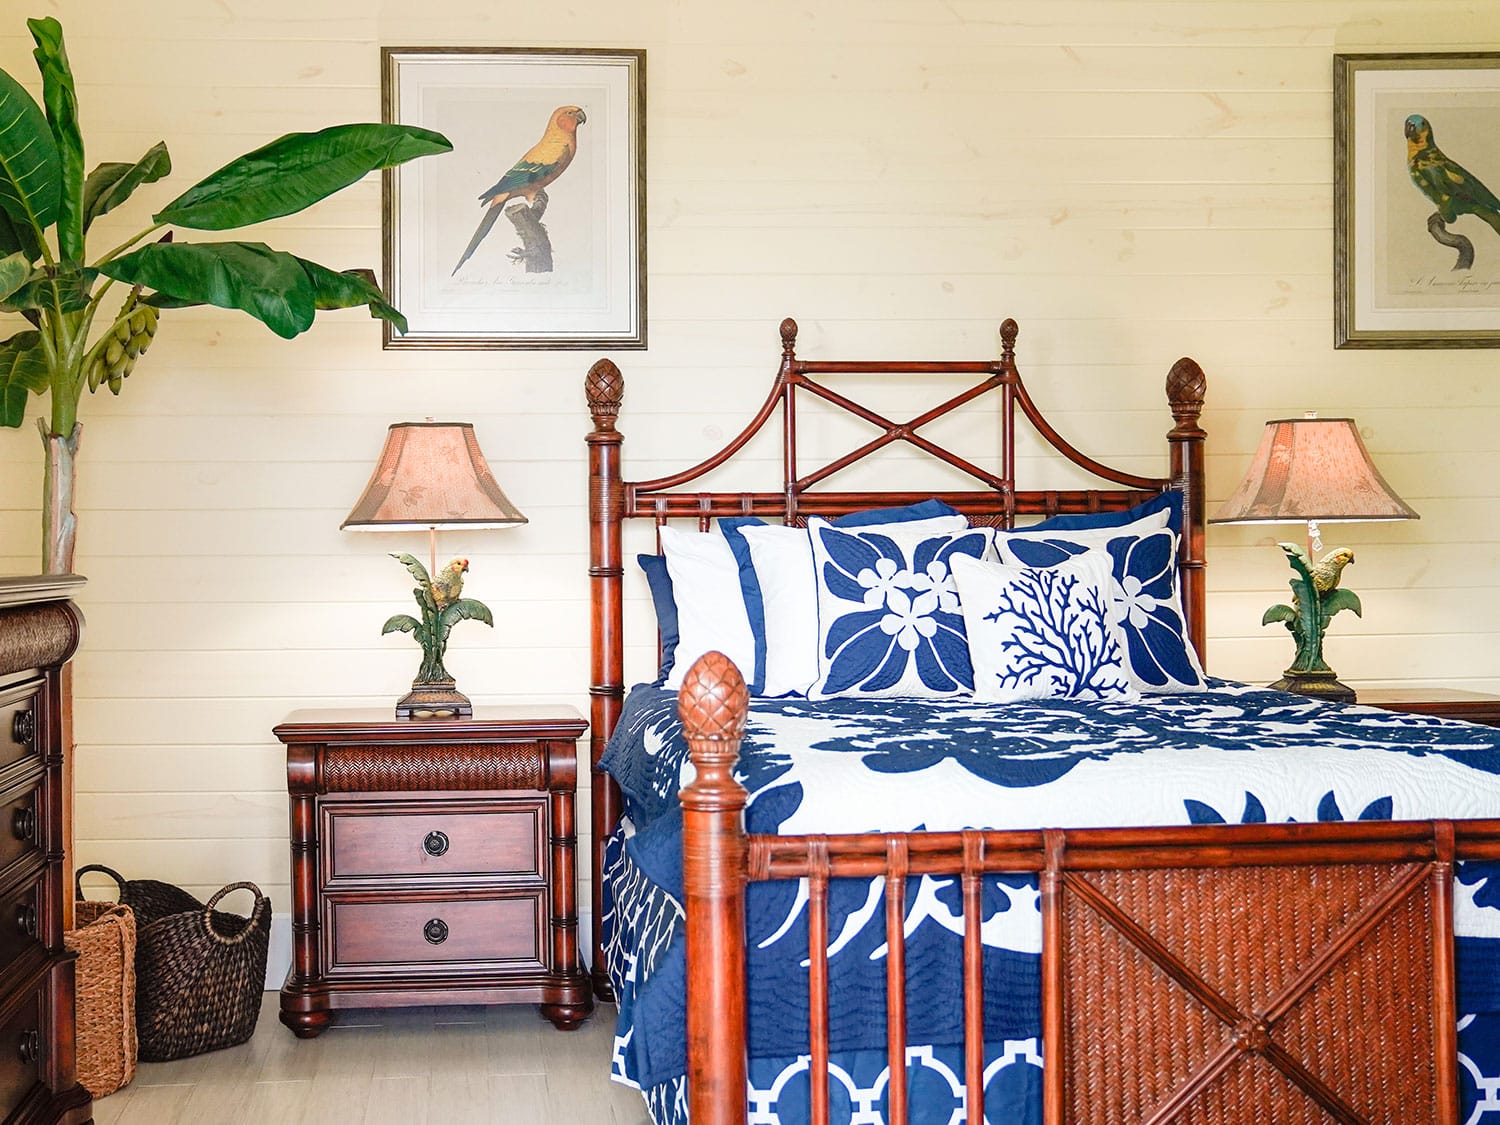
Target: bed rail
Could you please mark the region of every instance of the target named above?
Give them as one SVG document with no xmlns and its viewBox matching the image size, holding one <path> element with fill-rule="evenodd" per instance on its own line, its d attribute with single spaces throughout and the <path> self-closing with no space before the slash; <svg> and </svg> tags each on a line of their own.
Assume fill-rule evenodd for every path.
<svg viewBox="0 0 1500 1125">
<path fill-rule="evenodd" d="M 1049 1125 L 1190 1121 L 1226 1125 L 1247 1120 L 1454 1125 L 1458 1112 L 1453 947 L 1454 857 L 1491 858 L 1500 839 L 1500 822 L 1374 822 L 781 837 L 744 834 L 745 791 L 732 775 L 749 699 L 743 680 L 728 657 L 710 652 L 690 670 L 678 699 L 696 778 L 683 789 L 689 1104 L 693 1125 L 745 1125 L 747 1068 L 745 896 L 749 881 L 792 877 L 809 881 L 810 1121 L 828 1122 L 828 881 L 847 876 L 883 878 L 886 884 L 888 1057 L 887 1123 L 906 1125 L 905 881 L 921 873 L 960 878 L 964 916 L 965 1120 L 984 1121 L 984 1045 L 980 881 L 987 874 L 1035 871 L 1041 883 L 1044 1121 Z"/>
</svg>

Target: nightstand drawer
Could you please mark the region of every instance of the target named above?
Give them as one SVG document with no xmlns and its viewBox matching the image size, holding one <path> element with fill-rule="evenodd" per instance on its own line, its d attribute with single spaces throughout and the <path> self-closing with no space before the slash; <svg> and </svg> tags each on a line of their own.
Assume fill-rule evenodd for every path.
<svg viewBox="0 0 1500 1125">
<path fill-rule="evenodd" d="M 0 872 L 29 854 L 36 852 L 39 846 L 38 838 L 40 826 L 39 809 L 40 787 L 34 784 L 31 789 L 17 794 L 0 804 Z"/>
<path fill-rule="evenodd" d="M 15 890 L 0 899 L 0 964 L 10 964 L 29 947 L 39 945 L 42 939 L 42 881 L 45 875 L 39 874 L 33 882 Z"/>
<path fill-rule="evenodd" d="M 542 877 L 548 805 L 544 797 L 485 802 L 428 800 L 417 802 L 327 802 L 322 807 L 327 855 L 326 880 L 411 876 Z"/>
<path fill-rule="evenodd" d="M 544 895 L 540 892 L 505 897 L 387 902 L 329 901 L 327 919 L 330 931 L 330 975 L 389 966 L 410 974 L 417 965 L 449 970 L 473 963 L 519 969 L 542 968 L 542 947 Z"/>
</svg>

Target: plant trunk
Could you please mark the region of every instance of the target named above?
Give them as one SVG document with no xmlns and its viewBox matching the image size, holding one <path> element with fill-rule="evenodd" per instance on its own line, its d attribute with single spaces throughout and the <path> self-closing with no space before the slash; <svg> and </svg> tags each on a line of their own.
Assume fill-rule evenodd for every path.
<svg viewBox="0 0 1500 1125">
<path fill-rule="evenodd" d="M 70 435 L 50 434 L 45 422 L 38 420 L 46 453 L 43 501 L 43 574 L 73 573 L 77 520 L 74 510 L 74 498 L 76 479 L 76 460 L 81 433 L 81 423 L 74 423 Z"/>
</svg>

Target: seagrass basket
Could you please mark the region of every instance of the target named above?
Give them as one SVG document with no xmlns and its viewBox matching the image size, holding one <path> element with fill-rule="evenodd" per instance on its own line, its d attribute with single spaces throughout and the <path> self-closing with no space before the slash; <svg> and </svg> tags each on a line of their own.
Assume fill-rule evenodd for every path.
<svg viewBox="0 0 1500 1125">
<path fill-rule="evenodd" d="M 75 905 L 76 928 L 64 932 L 64 944 L 78 955 L 76 966 L 76 1060 L 78 1080 L 94 1098 L 102 1098 L 129 1084 L 136 1073 L 138 1052 L 135 1007 L 136 974 L 135 969 L 136 938 L 134 918 L 130 907 L 111 902 L 84 901 L 80 898 Z"/>
</svg>

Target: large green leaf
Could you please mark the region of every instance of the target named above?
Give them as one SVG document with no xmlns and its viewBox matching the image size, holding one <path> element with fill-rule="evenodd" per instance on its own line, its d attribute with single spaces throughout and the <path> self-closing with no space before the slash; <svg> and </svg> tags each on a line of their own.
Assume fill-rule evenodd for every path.
<svg viewBox="0 0 1500 1125">
<path fill-rule="evenodd" d="M 99 270 L 113 279 L 155 290 L 179 301 L 199 302 L 244 311 L 260 320 L 283 338 L 290 338 L 311 327 L 316 309 L 312 284 L 297 258 L 259 243 L 232 242 L 193 244 L 158 242 L 101 265 Z"/>
<path fill-rule="evenodd" d="M 440 616 L 440 624 L 448 629 L 461 620 L 477 620 L 493 627 L 491 611 L 482 603 L 474 599 L 461 598 L 444 609 Z"/>
<path fill-rule="evenodd" d="M 1290 625 L 1296 618 L 1296 614 L 1292 607 L 1284 604 L 1277 604 L 1268 608 L 1263 615 L 1262 626 L 1278 622 Z"/>
<path fill-rule="evenodd" d="M 77 100 L 73 77 L 67 58 L 61 25 L 54 17 L 26 21 L 37 45 L 33 53 L 43 79 L 43 98 L 48 122 L 59 153 L 61 172 L 61 188 L 57 223 L 59 248 L 65 262 L 79 262 L 83 256 L 83 226 L 81 204 L 84 175 L 83 140 L 79 126 Z"/>
<path fill-rule="evenodd" d="M 1327 592 L 1323 595 L 1321 608 L 1325 619 L 1330 618 L 1337 613 L 1345 609 L 1352 610 L 1356 615 L 1362 617 L 1362 606 L 1359 597 L 1351 590 L 1340 587 Z"/>
<path fill-rule="evenodd" d="M 360 179 L 371 171 L 393 166 L 424 155 L 451 151 L 451 143 L 440 134 L 415 127 L 389 124 L 338 125 L 315 133 L 291 133 L 226 165 L 185 192 L 153 217 L 156 222 L 203 230 L 232 229 L 295 213 Z"/>
<path fill-rule="evenodd" d="M 314 288 L 316 306 L 320 311 L 368 305 L 372 317 L 389 321 L 404 335 L 407 330 L 407 321 L 401 313 L 386 301 L 370 270 L 353 270 L 337 272 L 311 261 L 298 258 Z"/>
<path fill-rule="evenodd" d="M 72 312 L 84 309 L 88 303 L 92 287 L 99 274 L 98 269 L 76 266 L 55 270 L 44 268 L 31 270 L 24 284 L 0 301 L 0 311 L 11 312 L 56 308 L 63 312 Z"/>
<path fill-rule="evenodd" d="M 384 624 L 381 631 L 382 635 L 393 631 L 408 632 L 414 632 L 419 629 L 420 623 L 410 615 L 398 614 L 389 618 Z"/>
<path fill-rule="evenodd" d="M 88 176 L 83 186 L 83 226 L 86 231 L 94 220 L 126 201 L 137 187 L 144 183 L 154 183 L 171 172 L 171 161 L 165 142 L 159 142 L 134 164 L 115 162 L 100 163 Z"/>
<path fill-rule="evenodd" d="M 22 86 L 5 71 L 0 70 L 0 206 L 16 224 L 30 226 L 37 240 L 57 220 L 61 187 L 61 161 L 57 146 L 42 110 Z"/>
<path fill-rule="evenodd" d="M 0 425 L 14 428 L 20 426 L 24 418 L 28 394 L 41 392 L 48 387 L 48 372 L 39 332 L 26 330 L 0 343 Z"/>
</svg>

